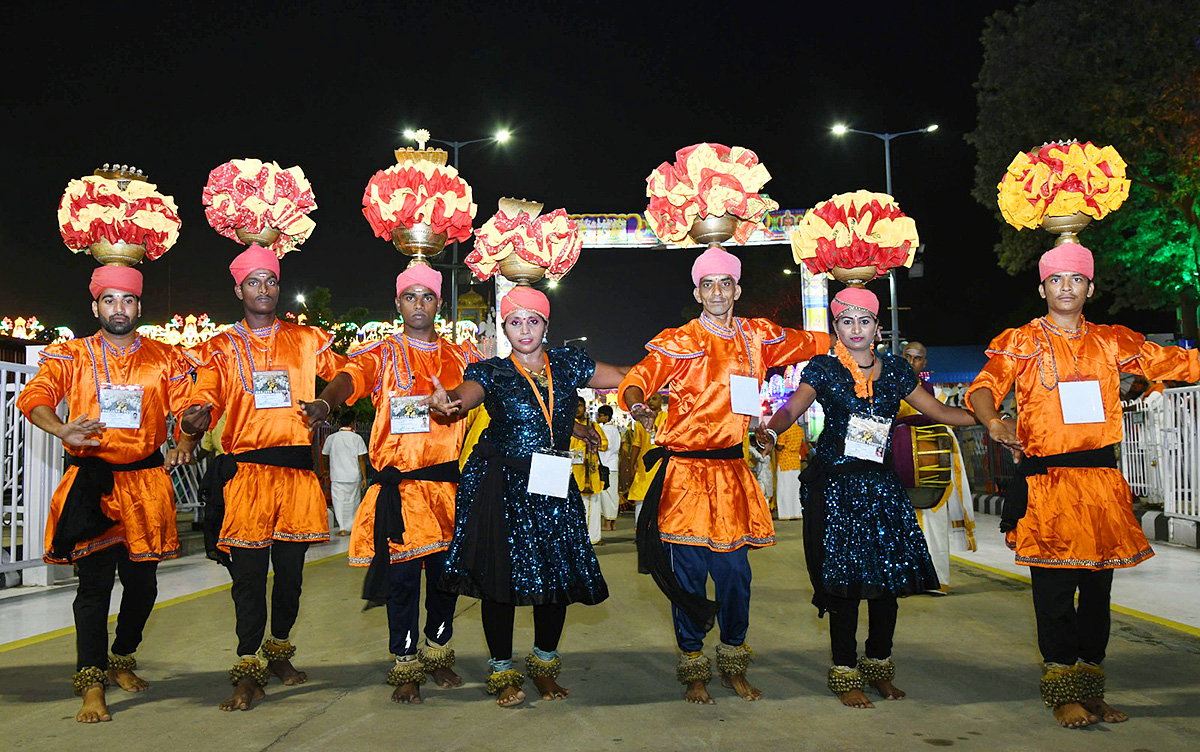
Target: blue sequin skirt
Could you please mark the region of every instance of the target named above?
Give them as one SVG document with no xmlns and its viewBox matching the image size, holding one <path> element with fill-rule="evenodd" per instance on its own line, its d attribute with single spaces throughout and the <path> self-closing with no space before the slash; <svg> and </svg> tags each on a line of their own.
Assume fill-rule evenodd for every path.
<svg viewBox="0 0 1200 752">
<path fill-rule="evenodd" d="M 913 594 L 938 588 L 938 579 L 926 543 L 910 501 L 894 472 L 881 470 L 867 472 L 830 475 L 825 490 L 824 559 L 822 569 L 824 589 L 829 594 L 846 598 L 865 599 Z M 802 501 L 811 490 L 806 486 L 802 486 Z"/>
<path fill-rule="evenodd" d="M 604 601 L 609 594 L 587 530 L 585 507 L 575 482 L 571 480 L 568 499 L 527 493 L 528 474 L 505 466 L 504 518 L 507 524 L 507 547 L 494 540 L 495 550 L 507 550 L 510 558 L 511 576 L 508 585 L 497 586 L 484 570 L 467 562 L 464 556 L 464 525 L 478 496 L 486 463 L 473 455 L 464 469 L 456 494 L 456 527 L 440 586 L 446 590 L 473 597 L 517 605 L 581 603 L 591 605 Z"/>
</svg>

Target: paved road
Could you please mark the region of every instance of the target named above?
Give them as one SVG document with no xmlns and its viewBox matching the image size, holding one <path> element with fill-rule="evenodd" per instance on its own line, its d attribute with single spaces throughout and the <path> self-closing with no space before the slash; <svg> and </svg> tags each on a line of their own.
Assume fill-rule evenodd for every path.
<svg viewBox="0 0 1200 752">
<path fill-rule="evenodd" d="M 476 600 L 461 600 L 454 644 L 467 686 L 453 691 L 426 686 L 424 706 L 402 708 L 388 701 L 385 617 L 381 610 L 361 613 L 358 593 L 362 570 L 350 570 L 340 558 L 309 565 L 300 623 L 293 637 L 299 648 L 297 663 L 313 676 L 309 684 L 289 689 L 272 683 L 267 699 L 250 712 L 225 714 L 215 708 L 230 692 L 225 672 L 233 660 L 232 609 L 225 591 L 162 607 L 153 614 L 139 659 L 152 690 L 137 697 L 110 689 L 114 721 L 94 728 L 76 725 L 69 681 L 73 668 L 73 636 L 64 636 L 0 654 L 0 745 L 6 750 L 67 750 L 100 744 L 109 749 L 176 750 L 334 750 L 439 749 L 671 750 L 755 748 L 759 750 L 917 749 L 954 747 L 965 750 L 1194 750 L 1200 747 L 1200 639 L 1134 618 L 1115 614 L 1109 661 L 1110 700 L 1134 717 L 1128 724 L 1068 732 L 1054 726 L 1036 693 L 1039 670 L 1027 584 L 955 563 L 951 596 L 902 600 L 896 644 L 897 682 L 911 697 L 862 712 L 841 707 L 824 687 L 828 658 L 827 626 L 809 605 L 810 590 L 803 571 L 798 521 L 779 524 L 781 545 L 750 555 L 756 573 L 749 643 L 758 654 L 750 676 L 767 695 L 760 703 L 746 703 L 714 683 L 715 707 L 688 706 L 674 677 L 675 654 L 666 604 L 648 578 L 638 576 L 628 530 L 598 550 L 613 596 L 599 607 L 571 607 L 562 649 L 565 669 L 560 681 L 574 692 L 567 702 L 533 701 L 514 711 L 494 707 L 482 688 L 486 656 Z M 519 610 L 515 643 L 522 655 L 533 637 L 529 609 Z"/>
</svg>

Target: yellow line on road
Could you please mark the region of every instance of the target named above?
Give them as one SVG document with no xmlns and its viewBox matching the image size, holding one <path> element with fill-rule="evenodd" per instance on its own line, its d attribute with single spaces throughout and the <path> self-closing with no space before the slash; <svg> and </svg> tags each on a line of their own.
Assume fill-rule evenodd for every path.
<svg viewBox="0 0 1200 752">
<path fill-rule="evenodd" d="M 1191 636 L 1200 637 L 1200 628 L 1148 613 L 1116 604 L 1110 604 L 1111 610 L 1124 615 L 1130 616 L 1185 633 Z M 949 557 L 956 562 L 1028 584 L 1032 582 L 1029 577 L 955 556 Z"/>
<path fill-rule="evenodd" d="M 8 652 L 46 641 L 73 634 L 75 630 L 70 626 L 6 643 L 0 644 L 0 653 Z M 156 603 L 153 608 L 154 611 L 167 607 L 190 601 L 230 589 L 232 584 L 223 584 L 192 593 Z M 306 562 L 307 567 L 345 557 L 345 553 L 339 553 Z M 114 623 L 118 616 L 114 614 L 108 617 L 108 623 Z"/>
</svg>

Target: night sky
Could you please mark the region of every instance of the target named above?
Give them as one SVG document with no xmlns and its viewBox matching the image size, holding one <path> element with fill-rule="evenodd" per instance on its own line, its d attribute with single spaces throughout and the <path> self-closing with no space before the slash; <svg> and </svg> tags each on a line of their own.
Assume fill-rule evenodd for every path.
<svg viewBox="0 0 1200 752">
<path fill-rule="evenodd" d="M 642 212 L 646 175 L 679 148 L 704 140 L 753 148 L 774 176 L 764 189 L 785 208 L 807 208 L 837 192 L 884 189 L 883 143 L 865 135 L 832 136 L 828 128 L 838 121 L 863 130 L 895 132 L 940 124 L 935 134 L 907 136 L 893 142 L 893 190 L 927 247 L 923 279 L 900 278 L 901 332 L 930 344 L 983 344 L 998 331 L 1044 312 L 1034 294 L 1034 271 L 1014 279 L 998 268 L 992 247 L 1001 229 L 991 211 L 969 197 L 975 153 L 962 139 L 975 126 L 974 82 L 982 62 L 979 35 L 987 15 L 1014 2 L 822 4 L 786 12 L 739 16 L 737 4 L 642 4 L 442 3 L 433 11 L 392 3 L 347 3 L 338 8 L 281 3 L 269 11 L 225 3 L 122 14 L 127 5 L 91 5 L 68 14 L 45 5 L 21 4 L 6 11 L 5 90 L 0 120 L 7 145 L 0 212 L 1 316 L 36 315 L 46 324 L 93 332 L 86 284 L 95 261 L 64 248 L 54 214 L 66 182 L 111 161 L 137 165 L 180 206 L 181 240 L 158 262 L 145 263 L 144 322 L 163 322 L 170 314 L 207 312 L 219 322 L 241 317 L 226 266 L 241 247 L 215 233 L 205 221 L 200 196 L 209 170 L 227 159 L 250 157 L 303 167 L 317 196 L 316 231 L 300 252 L 284 257 L 281 281 L 289 308 L 295 295 L 322 284 L 332 291 L 335 313 L 362 304 L 377 318 L 391 318 L 394 276 L 408 260 L 373 235 L 360 210 L 364 185 L 375 171 L 392 165 L 405 128 L 427 127 L 435 138 L 469 140 L 509 127 L 513 141 L 464 147 L 459 166 L 480 207 L 476 227 L 494 212 L 500 196 L 530 197 L 575 213 Z M 641 358 L 643 343 L 664 327 L 680 325 L 692 298 L 688 273 L 695 251 L 585 250 L 578 265 L 552 293 L 551 339 L 588 336 L 588 349 L 599 359 L 625 363 Z M 1171 331 L 1172 315 L 1121 313 L 1121 321 L 1148 331 Z M 777 245 L 735 252 L 778 258 L 779 270 L 792 265 L 789 247 Z"/>
</svg>

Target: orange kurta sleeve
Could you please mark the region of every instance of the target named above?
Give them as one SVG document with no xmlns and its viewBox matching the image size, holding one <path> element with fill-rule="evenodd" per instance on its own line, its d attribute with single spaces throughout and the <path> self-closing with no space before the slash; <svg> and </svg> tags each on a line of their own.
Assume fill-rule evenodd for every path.
<svg viewBox="0 0 1200 752">
<path fill-rule="evenodd" d="M 830 334 L 782 327 L 767 319 L 749 319 L 751 326 L 758 332 L 762 342 L 762 354 L 766 367 L 771 367 L 806 362 L 816 355 L 827 353 L 832 346 Z"/>
<path fill-rule="evenodd" d="M 704 356 L 703 348 L 681 329 L 667 329 L 646 344 L 648 354 L 627 373 L 618 388 L 618 405 L 624 410 L 628 411 L 630 407 L 624 400 L 624 391 L 631 386 L 637 386 L 647 396 L 661 389 L 674 376 L 682 373 L 685 361 Z"/>
<path fill-rule="evenodd" d="M 971 411 L 970 398 L 979 389 L 987 389 L 993 393 L 994 407 L 998 409 L 1004 398 L 1013 387 L 1022 362 L 1036 357 L 1038 349 L 1025 332 L 1019 329 L 1007 329 L 991 341 L 986 351 L 988 362 L 970 385 L 964 397 L 964 406 Z"/>
<path fill-rule="evenodd" d="M 1144 336 L 1123 326 L 1115 325 L 1111 327 L 1117 340 L 1119 364 L 1120 369 L 1125 372 L 1141 374 L 1152 380 L 1174 380 L 1192 383 L 1200 381 L 1200 350 L 1162 346 L 1146 340 Z"/>
<path fill-rule="evenodd" d="M 28 418 L 36 406 L 43 405 L 55 410 L 66 395 L 70 385 L 73 371 L 76 366 L 74 355 L 61 345 L 48 345 L 39 355 L 39 370 L 28 382 L 17 398 L 17 407 Z"/>
<path fill-rule="evenodd" d="M 315 335 L 324 341 L 317 350 L 316 359 L 316 374 L 327 381 L 331 381 L 346 364 L 347 358 L 334 350 L 334 335 L 317 328 L 312 328 Z"/>
<path fill-rule="evenodd" d="M 195 369 L 191 362 L 179 348 L 172 348 L 171 367 L 167 374 L 168 382 L 168 394 L 169 410 L 177 419 L 190 404 L 191 396 L 194 383 L 193 377 Z"/>
</svg>

